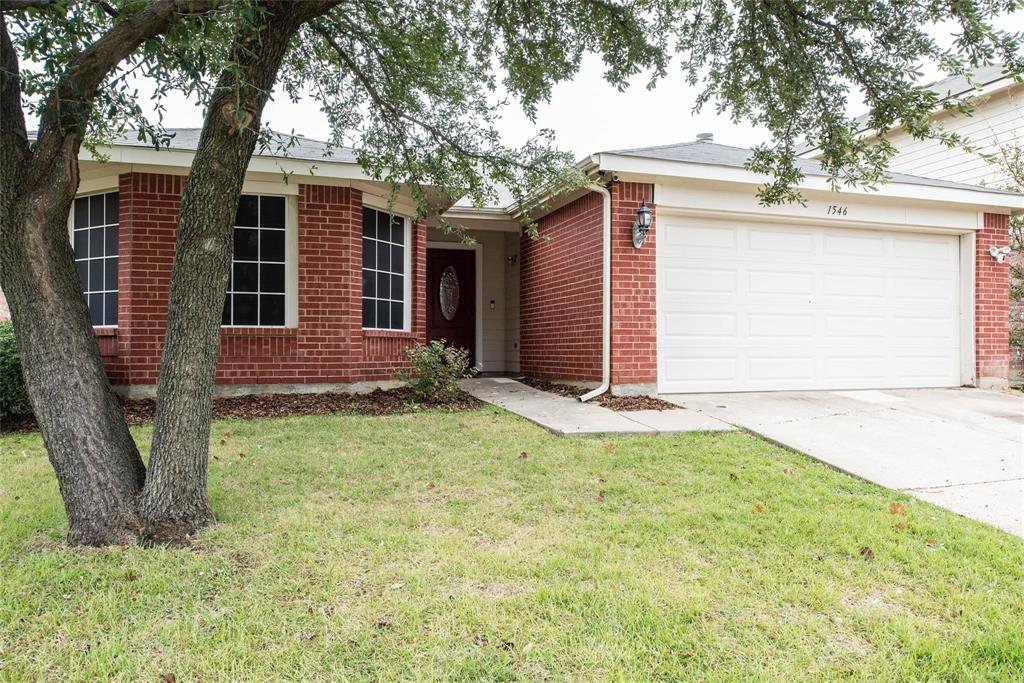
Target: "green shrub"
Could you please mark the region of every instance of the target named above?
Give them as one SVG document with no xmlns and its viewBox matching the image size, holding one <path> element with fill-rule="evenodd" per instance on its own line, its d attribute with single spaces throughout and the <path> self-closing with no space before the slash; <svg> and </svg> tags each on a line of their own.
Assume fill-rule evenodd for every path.
<svg viewBox="0 0 1024 683">
<path fill-rule="evenodd" d="M 409 383 L 418 402 L 441 404 L 453 402 L 461 393 L 457 382 L 464 377 L 472 376 L 476 370 L 470 367 L 469 354 L 466 350 L 446 345 L 443 341 L 435 340 L 426 345 L 418 344 L 406 351 L 410 361 L 411 369 L 399 372 L 397 377 Z"/>
<path fill-rule="evenodd" d="M 20 359 L 17 352 L 13 326 L 10 321 L 0 322 L 0 418 L 10 415 L 26 414 L 31 412 L 31 407 L 24 384 L 22 376 Z"/>
</svg>

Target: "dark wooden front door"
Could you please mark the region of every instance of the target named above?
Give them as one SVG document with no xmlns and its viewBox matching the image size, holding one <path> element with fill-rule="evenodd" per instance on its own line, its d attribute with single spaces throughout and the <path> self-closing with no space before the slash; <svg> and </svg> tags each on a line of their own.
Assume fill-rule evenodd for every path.
<svg viewBox="0 0 1024 683">
<path fill-rule="evenodd" d="M 476 364 L 475 331 L 476 326 L 475 251 L 467 249 L 456 249 L 432 248 L 427 250 L 427 336 L 430 341 L 442 339 L 451 345 L 469 350 L 471 364 Z"/>
</svg>

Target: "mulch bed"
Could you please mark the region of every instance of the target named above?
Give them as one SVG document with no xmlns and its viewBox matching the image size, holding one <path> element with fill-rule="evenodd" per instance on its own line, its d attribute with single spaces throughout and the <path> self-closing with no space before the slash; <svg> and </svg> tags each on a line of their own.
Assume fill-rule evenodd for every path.
<svg viewBox="0 0 1024 683">
<path fill-rule="evenodd" d="M 454 402 L 446 404 L 423 404 L 415 402 L 411 389 L 403 387 L 360 394 L 337 393 L 297 394 L 267 394 L 214 398 L 213 419 L 229 418 L 256 419 L 275 417 L 330 414 L 383 415 L 413 412 L 424 409 L 446 410 L 451 412 L 476 409 L 486 404 L 463 392 Z M 155 417 L 156 403 L 155 399 L 120 399 L 127 423 L 135 425 L 151 422 Z M 3 417 L 0 433 L 32 432 L 38 429 L 33 415 Z"/>
<path fill-rule="evenodd" d="M 646 410 L 656 410 L 661 411 L 682 409 L 682 407 L 656 398 L 641 396 L 613 396 L 608 392 L 592 399 L 592 402 L 612 410 L 624 412 Z M 586 392 L 581 387 L 524 377 L 517 380 L 522 383 L 535 389 L 568 397 L 576 398 Z"/>
</svg>

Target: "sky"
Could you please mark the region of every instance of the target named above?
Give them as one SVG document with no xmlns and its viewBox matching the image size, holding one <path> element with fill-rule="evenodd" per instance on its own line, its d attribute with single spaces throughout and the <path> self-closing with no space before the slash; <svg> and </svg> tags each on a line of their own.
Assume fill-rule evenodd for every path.
<svg viewBox="0 0 1024 683">
<path fill-rule="evenodd" d="M 767 131 L 747 124 L 734 124 L 724 115 L 716 114 L 711 103 L 699 115 L 691 112 L 700 87 L 687 87 L 680 73 L 671 73 L 652 91 L 646 90 L 644 77 L 639 77 L 627 91 L 620 93 L 603 80 L 601 59 L 591 54 L 574 80 L 556 85 L 550 102 L 541 106 L 535 124 L 511 104 L 500 128 L 504 141 L 511 145 L 522 144 L 541 128 L 554 129 L 556 146 L 579 158 L 598 151 L 667 144 L 695 140 L 697 133 L 713 133 L 716 142 L 745 147 L 768 141 Z M 330 138 L 329 126 L 313 99 L 292 103 L 280 92 L 267 106 L 263 118 L 273 129 L 322 140 Z M 166 109 L 164 123 L 166 127 L 202 127 L 202 108 L 180 97 L 171 97 L 164 101 Z M 1024 24 L 1024 9 L 996 20 L 996 27 L 1018 31 Z M 942 45 L 951 45 L 952 24 L 938 24 L 929 30 Z M 854 116 L 863 113 L 862 101 L 852 96 L 848 113 Z M 926 65 L 924 82 L 935 80 L 945 75 Z M 146 85 L 142 82 L 139 89 L 145 99 Z"/>
</svg>

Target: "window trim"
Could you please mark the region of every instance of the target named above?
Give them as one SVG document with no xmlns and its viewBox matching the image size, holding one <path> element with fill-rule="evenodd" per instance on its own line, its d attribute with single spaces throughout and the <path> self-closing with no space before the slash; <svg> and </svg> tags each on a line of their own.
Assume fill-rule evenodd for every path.
<svg viewBox="0 0 1024 683">
<path fill-rule="evenodd" d="M 116 293 L 118 298 L 118 320 L 120 320 L 120 308 L 121 304 L 120 289 L 121 263 L 121 224 L 120 219 L 121 215 L 120 188 L 118 184 L 107 187 L 99 186 L 88 191 L 76 194 L 72 200 L 66 223 L 67 227 L 68 243 L 72 250 L 72 255 L 77 269 L 78 258 L 74 258 L 74 216 L 76 200 L 89 197 L 114 193 L 119 194 L 118 203 L 118 288 L 112 292 L 103 289 L 103 294 Z M 120 324 L 111 324 L 91 325 L 94 330 L 116 331 Z M 83 297 L 89 297 L 88 293 L 83 290 Z M 87 257 L 89 261 L 94 257 Z M 110 258 L 106 256 L 97 258 Z M 86 299 L 87 307 L 89 301 Z"/>
<path fill-rule="evenodd" d="M 221 330 L 272 330 L 293 329 L 298 327 L 298 240 L 297 236 L 298 214 L 297 195 L 263 191 L 255 188 L 251 190 L 244 186 L 240 195 L 263 197 L 279 197 L 285 199 L 285 262 L 285 316 L 283 325 L 266 325 L 262 324 L 242 325 L 221 325 Z M 231 269 L 235 262 L 234 253 L 232 252 Z M 237 226 L 232 225 L 232 240 L 234 236 L 234 230 Z M 230 289 L 225 288 L 225 297 Z"/>
<path fill-rule="evenodd" d="M 361 330 L 365 332 L 376 333 L 411 333 L 412 329 L 412 263 L 413 259 L 412 242 L 412 222 L 410 218 L 400 213 L 377 206 L 375 202 L 364 200 L 362 208 L 369 209 L 401 219 L 403 223 L 403 249 L 405 257 L 403 267 L 403 324 L 401 328 L 366 327 L 362 325 L 362 303 L 364 298 L 362 288 L 362 274 L 364 269 L 362 265 L 362 258 L 364 239 L 361 221 L 359 229 L 359 244 L 360 248 L 359 257 L 360 285 L 359 310 Z"/>
</svg>

